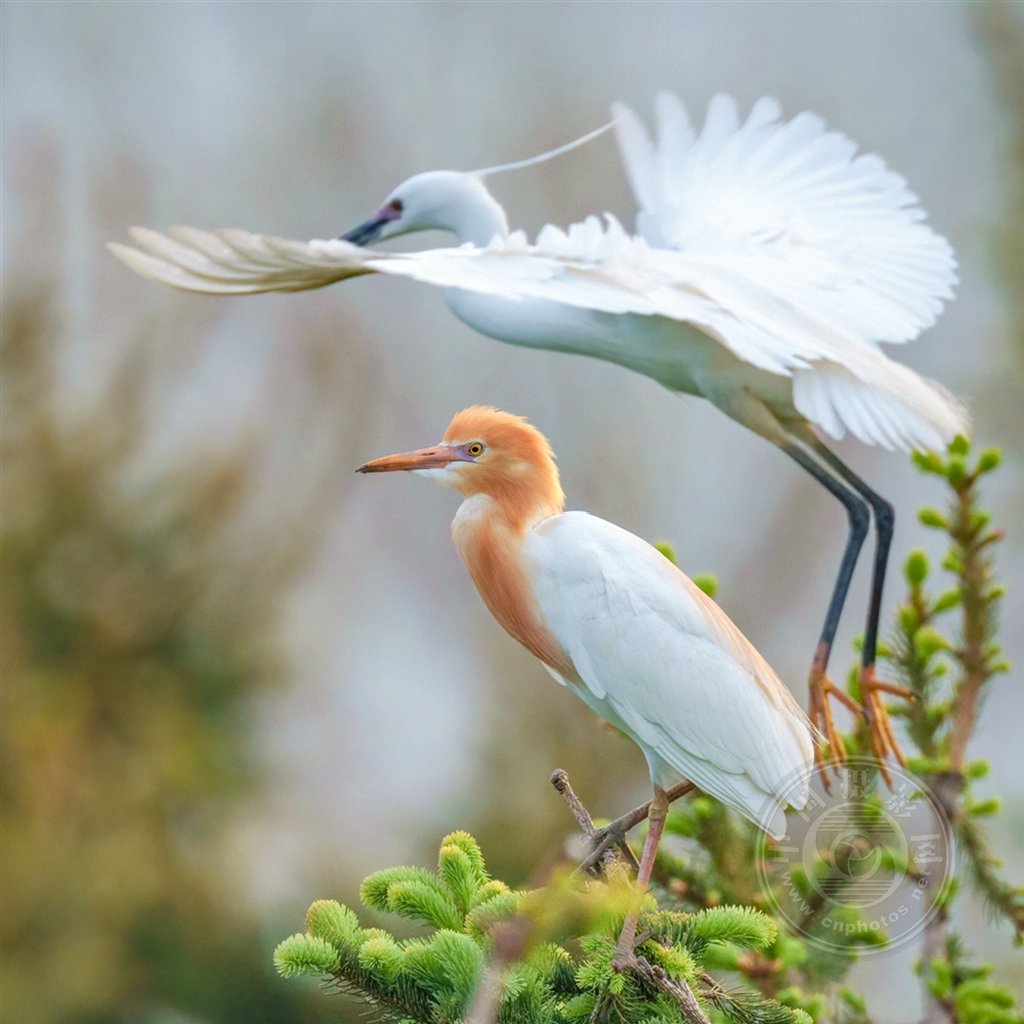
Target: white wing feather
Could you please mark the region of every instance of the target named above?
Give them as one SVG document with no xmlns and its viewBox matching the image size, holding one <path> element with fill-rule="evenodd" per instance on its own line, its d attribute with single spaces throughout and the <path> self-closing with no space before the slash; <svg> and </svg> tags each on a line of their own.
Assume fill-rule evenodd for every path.
<svg viewBox="0 0 1024 1024">
<path fill-rule="evenodd" d="M 654 247 L 679 250 L 713 270 L 725 267 L 806 312 L 867 343 L 909 341 L 934 322 L 956 281 L 955 258 L 949 243 L 923 223 L 924 214 L 904 180 L 873 154 L 856 154 L 856 144 L 807 111 L 783 123 L 776 100 L 761 98 L 741 125 L 733 98 L 721 95 L 712 98 L 702 132 L 696 136 L 677 97 L 662 93 L 657 100 L 658 142 L 653 144 L 635 114 L 623 106 L 614 108 L 620 150 L 639 205 L 638 230 Z"/>
<path fill-rule="evenodd" d="M 813 756 L 809 723 L 787 689 L 721 610 L 655 549 L 624 529 L 578 511 L 548 519 L 533 530 L 525 552 L 533 568 L 534 593 L 545 621 L 574 664 L 581 679 L 580 696 L 601 715 L 626 732 L 642 747 L 654 771 L 688 779 L 777 836 L 784 830 L 783 804 L 803 805 Z"/>
<path fill-rule="evenodd" d="M 615 219 L 590 218 L 563 231 L 548 224 L 532 246 L 521 231 L 482 248 L 469 245 L 410 253 L 386 253 L 365 249 L 340 240 L 295 241 L 233 229 L 211 231 L 176 226 L 166 235 L 138 226 L 130 231 L 140 250 L 110 242 L 111 251 L 144 277 L 177 288 L 211 294 L 232 294 L 315 289 L 362 274 L 377 273 L 408 277 L 441 287 L 456 287 L 508 299 L 540 299 L 607 313 L 660 316 L 698 325 L 750 364 L 785 376 L 816 359 L 833 358 L 844 363 L 850 340 L 822 322 L 749 283 L 742 275 L 724 267 L 712 270 L 694 265 L 688 254 L 653 250 L 642 240 L 628 236 Z"/>
<path fill-rule="evenodd" d="M 694 324 L 730 348 L 740 358 L 770 372 L 785 374 L 821 355 L 823 344 L 815 326 L 795 312 L 794 319 L 803 322 L 803 338 L 779 343 L 775 318 L 762 312 L 749 316 L 739 315 L 724 302 L 689 283 L 683 254 L 652 251 L 642 240 L 630 237 L 612 217 L 603 225 L 595 216 L 564 231 L 548 225 L 532 246 L 521 231 L 481 248 L 470 245 L 411 253 L 386 253 L 358 247 L 341 240 L 296 241 L 231 229 L 208 231 L 184 227 L 171 228 L 168 235 L 137 226 L 130 231 L 138 248 L 109 242 L 112 252 L 143 277 L 171 287 L 208 294 L 240 294 L 315 289 L 359 275 L 378 273 L 407 277 L 436 286 L 460 288 L 507 299 L 539 299 L 606 313 L 657 316 Z M 728 283 L 716 288 L 728 300 Z"/>
<path fill-rule="evenodd" d="M 171 228 L 167 235 L 144 227 L 133 227 L 130 233 L 138 248 L 116 243 L 107 243 L 112 252 L 140 275 L 154 282 L 185 290 L 209 294 L 249 294 L 279 291 L 295 291 L 319 288 L 351 277 L 373 272 L 365 267 L 369 251 L 342 241 L 322 242 L 300 242 L 233 229 L 211 231 L 180 226 Z"/>
</svg>

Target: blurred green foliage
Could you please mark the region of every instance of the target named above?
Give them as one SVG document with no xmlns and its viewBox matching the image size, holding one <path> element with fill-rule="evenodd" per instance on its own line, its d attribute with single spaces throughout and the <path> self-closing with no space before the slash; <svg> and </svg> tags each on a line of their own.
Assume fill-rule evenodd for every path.
<svg viewBox="0 0 1024 1024">
<path fill-rule="evenodd" d="M 1008 322 L 1013 333 L 1014 346 L 1018 360 L 1024 360 L 1024 189 L 1024 19 L 1020 5 L 989 0 L 971 6 L 970 11 L 979 41 L 986 52 L 995 92 L 1005 119 L 1003 165 L 1003 210 L 997 226 L 993 229 L 992 266 L 1002 285 L 1009 308 Z"/>
<path fill-rule="evenodd" d="M 239 553 L 227 542 L 250 477 L 260 466 L 252 450 L 184 473 L 159 492 L 135 487 L 129 470 L 145 438 L 144 405 L 151 382 L 138 362 L 121 368 L 98 410 L 69 422 L 58 415 L 56 355 L 65 330 L 54 318 L 48 286 L 7 301 L 3 331 L 2 602 L 3 701 L 0 728 L 4 911 L 0 928 L 4 1020 L 60 1024 L 189 1019 L 252 1024 L 310 1018 L 312 995 L 280 987 L 266 963 L 266 947 L 235 883 L 224 843 L 228 815 L 251 795 L 258 780 L 247 743 L 249 701 L 284 680 L 273 644 L 278 600 L 318 539 L 318 522 L 310 507 L 294 510 L 306 529 L 278 537 L 257 557 Z"/>
</svg>

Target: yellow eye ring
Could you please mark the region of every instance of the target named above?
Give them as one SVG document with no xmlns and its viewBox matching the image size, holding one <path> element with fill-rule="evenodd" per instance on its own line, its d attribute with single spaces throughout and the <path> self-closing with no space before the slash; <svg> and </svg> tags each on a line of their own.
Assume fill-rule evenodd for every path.
<svg viewBox="0 0 1024 1024">
<path fill-rule="evenodd" d="M 477 457 L 484 453 L 484 445 L 480 442 L 473 442 L 467 446 L 466 450 L 468 455 L 472 457 Z"/>
</svg>

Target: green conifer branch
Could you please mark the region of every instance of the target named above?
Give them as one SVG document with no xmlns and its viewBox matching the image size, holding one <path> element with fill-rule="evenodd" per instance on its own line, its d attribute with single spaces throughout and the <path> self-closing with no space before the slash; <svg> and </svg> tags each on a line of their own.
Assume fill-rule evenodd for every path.
<svg viewBox="0 0 1024 1024">
<path fill-rule="evenodd" d="M 994 912 L 1012 923 L 1018 943 L 1024 936 L 1024 896 L 1021 889 L 1001 879 L 981 819 L 999 810 L 992 802 L 973 801 L 970 783 L 987 772 L 986 764 L 966 762 L 967 745 L 975 727 L 986 687 L 994 677 L 1008 669 L 995 638 L 1003 589 L 994 580 L 993 551 L 1003 532 L 993 529 L 979 502 L 979 481 L 1000 465 L 999 449 L 984 449 L 971 466 L 968 442 L 958 437 L 945 457 L 932 453 L 914 456 L 919 469 L 944 479 L 952 494 L 946 512 L 925 508 L 919 517 L 923 525 L 946 533 L 951 544 L 942 566 L 954 576 L 954 586 L 932 600 L 923 590 L 930 571 L 924 553 L 914 553 L 904 567 L 910 595 L 898 614 L 899 627 L 893 645 L 893 661 L 903 680 L 921 699 L 902 711 L 922 757 L 913 764 L 936 795 L 966 859 L 968 874 Z M 937 628 L 943 618 L 956 612 L 959 617 L 959 637 L 953 642 Z M 947 919 L 946 909 L 941 908 L 940 923 Z"/>
<path fill-rule="evenodd" d="M 993 550 L 1003 533 L 992 528 L 979 503 L 979 481 L 1000 464 L 998 449 L 986 449 L 972 462 L 967 441 L 957 437 L 946 454 L 916 454 L 915 461 L 923 471 L 943 478 L 951 492 L 948 510 L 923 509 L 918 517 L 923 526 L 944 532 L 950 545 L 942 567 L 954 577 L 954 585 L 933 598 L 924 591 L 930 570 L 924 554 L 916 551 L 903 567 L 909 594 L 899 613 L 890 656 L 902 680 L 919 698 L 901 711 L 919 754 L 911 763 L 928 787 L 946 824 L 955 833 L 967 874 L 992 911 L 1012 924 L 1018 944 L 1024 936 L 1024 893 L 1002 878 L 980 819 L 998 813 L 998 800 L 974 801 L 971 783 L 988 772 L 985 762 L 967 762 L 967 751 L 990 680 L 1008 669 L 995 638 L 1003 589 L 994 582 Z M 919 973 L 926 989 L 926 1023 L 1001 1019 L 1006 993 L 987 982 L 985 972 L 969 966 L 957 936 L 951 933 L 949 907 L 959 888 L 950 884 L 935 897 L 935 913 L 925 929 Z M 955 614 L 960 622 L 955 641 L 942 632 L 943 621 Z"/>
<path fill-rule="evenodd" d="M 768 1024 L 807 1024 L 802 1009 L 785 1007 L 755 990 L 728 992 L 708 975 L 716 946 L 762 951 L 777 941 L 778 927 L 769 916 L 748 906 L 719 906 L 694 913 L 646 908 L 640 915 L 641 945 L 625 972 L 614 968 L 615 938 L 626 912 L 636 903 L 636 893 L 626 877 L 599 882 L 567 874 L 556 876 L 543 889 L 517 893 L 488 876 L 478 845 L 467 833 L 454 833 L 442 842 L 436 874 L 417 867 L 394 867 L 371 875 L 360 888 L 365 905 L 430 925 L 435 931 L 423 938 L 399 940 L 382 929 L 363 929 L 352 910 L 331 900 L 317 900 L 307 912 L 307 932 L 284 940 L 275 952 L 275 965 L 283 976 L 302 974 L 329 976 L 341 988 L 360 995 L 396 1020 L 448 1024 L 465 1019 L 485 1024 L 570 1024 L 575 1020 L 678 1021 L 681 1014 L 688 1024 L 710 1024 L 704 1000 L 734 1021 L 762 1020 Z M 575 956 L 556 939 L 563 934 L 578 939 L 580 953 Z"/>
</svg>

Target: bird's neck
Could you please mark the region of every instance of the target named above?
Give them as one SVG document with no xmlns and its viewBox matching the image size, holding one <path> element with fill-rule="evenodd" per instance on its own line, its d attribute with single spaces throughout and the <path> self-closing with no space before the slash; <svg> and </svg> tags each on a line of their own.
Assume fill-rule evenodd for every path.
<svg viewBox="0 0 1024 1024">
<path fill-rule="evenodd" d="M 562 509 L 536 510 L 536 516 L 526 521 L 509 516 L 508 511 L 488 495 L 474 495 L 464 501 L 452 524 L 452 534 L 459 556 L 488 608 L 503 628 L 540 660 L 567 678 L 574 678 L 576 674 L 572 663 L 543 622 L 536 602 L 531 575 L 524 553 L 524 543 L 529 532 L 538 522 Z"/>
<path fill-rule="evenodd" d="M 468 243 L 481 247 L 488 245 L 496 236 L 502 239 L 507 238 L 509 231 L 507 217 L 501 205 L 481 186 L 461 198 L 448 213 L 449 222 L 446 226 L 458 239 L 460 243 Z"/>
</svg>

